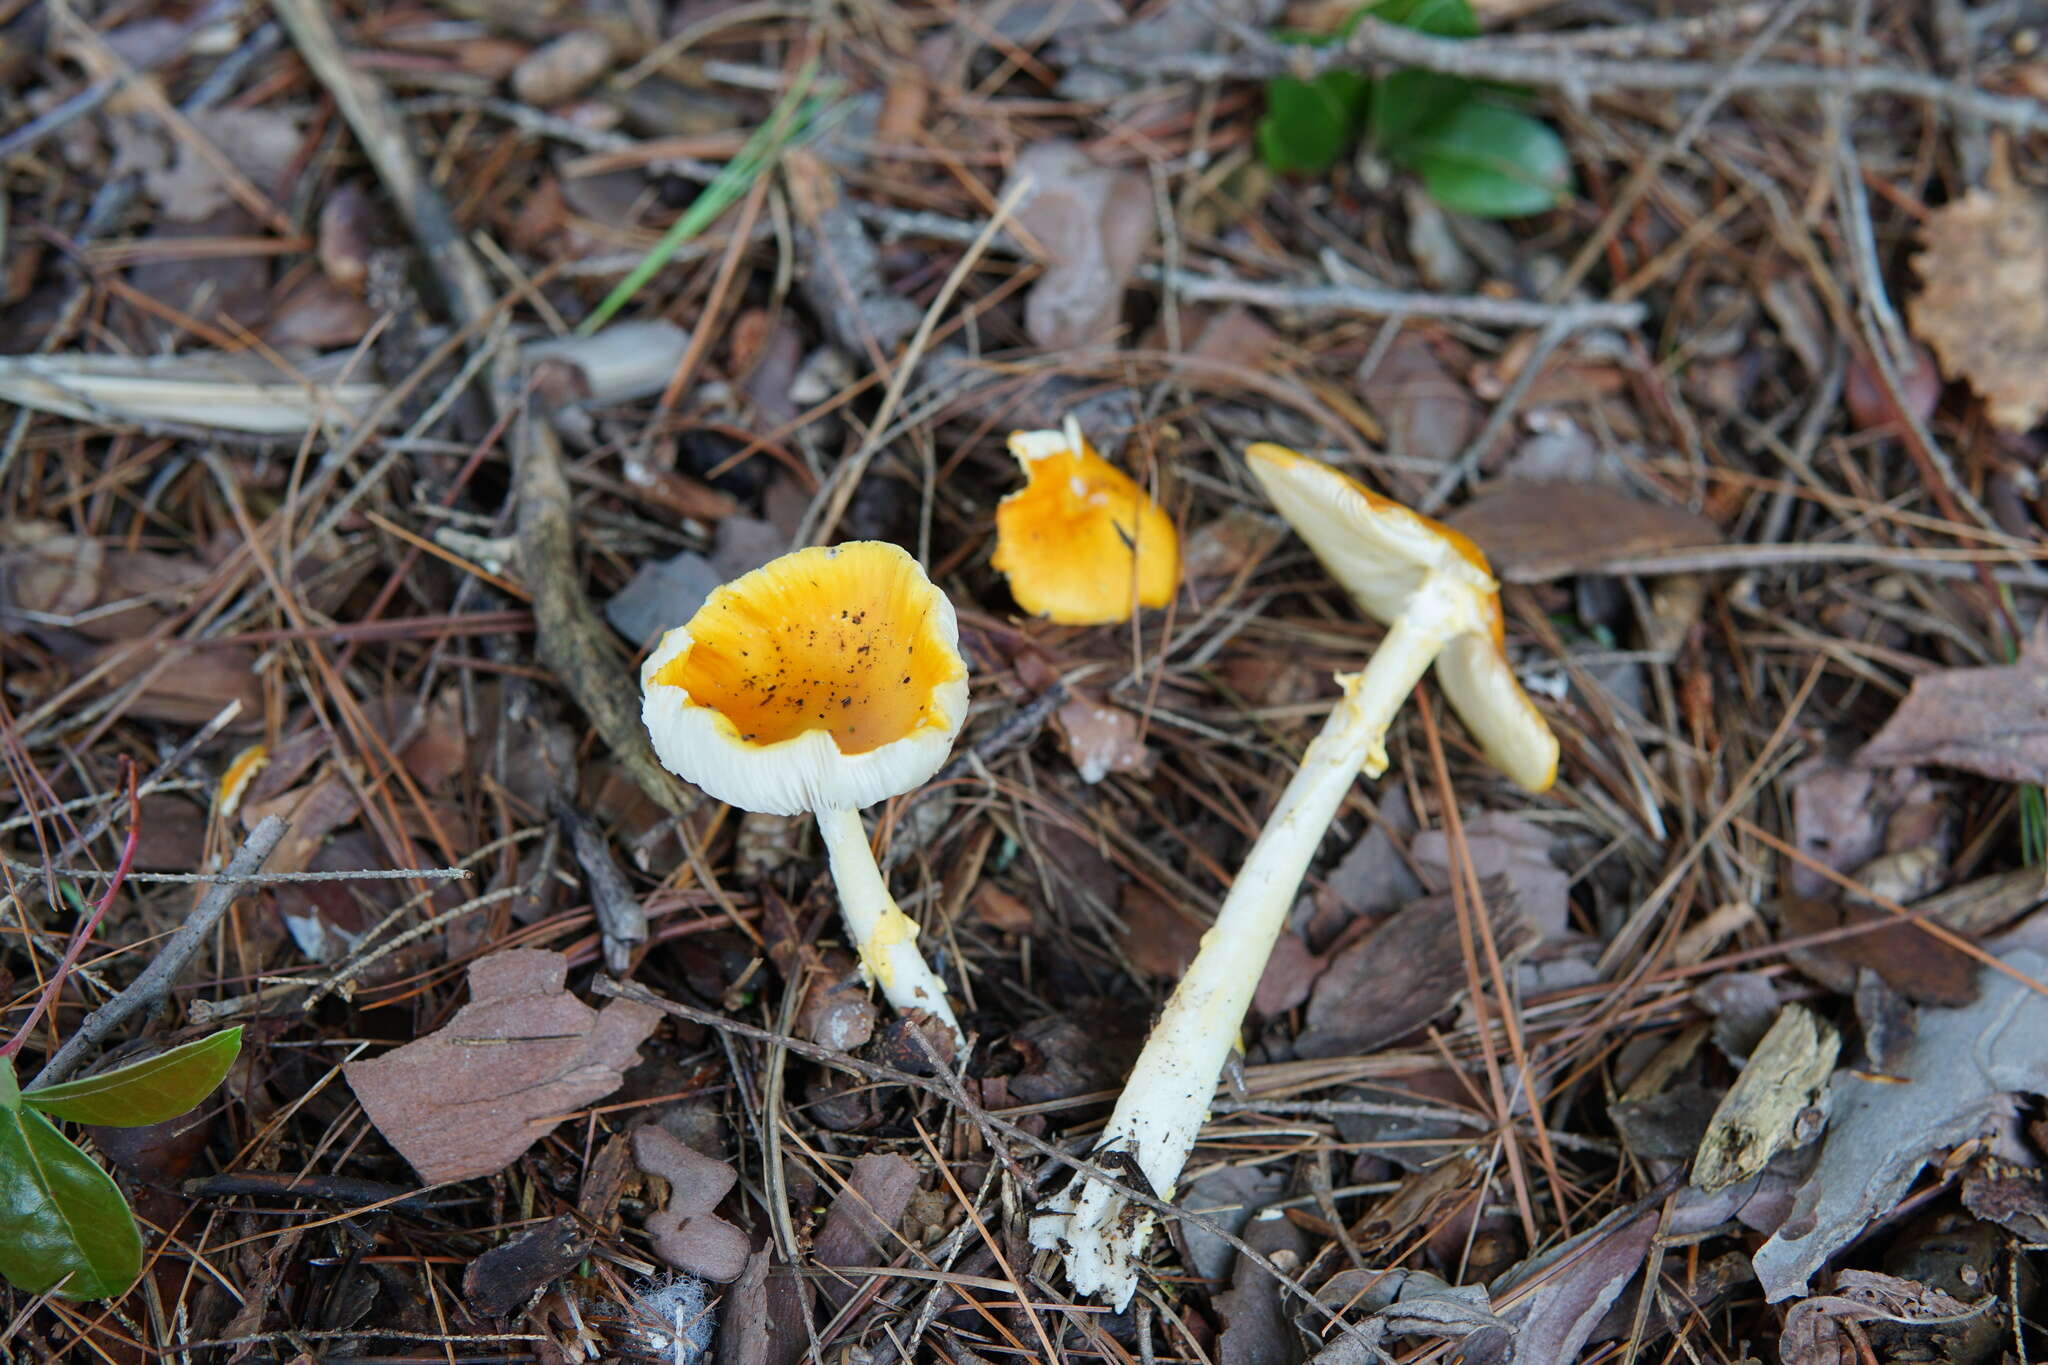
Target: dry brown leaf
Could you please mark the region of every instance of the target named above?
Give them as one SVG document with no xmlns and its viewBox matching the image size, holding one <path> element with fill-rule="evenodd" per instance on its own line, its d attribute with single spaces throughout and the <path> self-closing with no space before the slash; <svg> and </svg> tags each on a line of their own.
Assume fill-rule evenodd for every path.
<svg viewBox="0 0 2048 1365">
<path fill-rule="evenodd" d="M 1512 1365 L 1547 1365 L 1576 1360 L 1604 1313 L 1646 1263 L 1661 1220 L 1663 1199 L 1615 1211 L 1587 1231 L 1572 1237 L 1500 1276 L 1488 1288 L 1498 1315 L 1513 1328 Z"/>
<path fill-rule="evenodd" d="M 1203 931 L 1202 926 L 1176 909 L 1170 902 L 1135 882 L 1124 886 L 1119 898 L 1122 911 L 1121 945 L 1135 968 L 1146 975 L 1177 980 L 1197 953 Z"/>
<path fill-rule="evenodd" d="M 541 106 L 555 105 L 579 93 L 605 72 L 615 56 L 611 41 L 602 33 L 591 29 L 569 32 L 533 52 L 512 72 L 511 83 L 514 94 L 525 103 Z"/>
<path fill-rule="evenodd" d="M 557 952 L 514 948 L 479 959 L 469 967 L 471 999 L 444 1028 L 380 1056 L 347 1064 L 345 1076 L 375 1126 L 430 1184 L 495 1174 L 547 1134 L 560 1118 L 613 1091 L 662 1016 L 650 1007 L 618 999 L 595 1011 L 564 990 L 568 960 Z"/>
<path fill-rule="evenodd" d="M 1233 304 L 1200 322 L 1199 328 L 1187 342 L 1187 354 L 1219 366 L 1230 366 L 1252 371 L 1266 370 L 1278 362 L 1286 344 L 1283 338 L 1257 314 L 1245 306 Z"/>
<path fill-rule="evenodd" d="M 1973 1306 L 1945 1292 L 1917 1282 L 1873 1271 L 1846 1269 L 1838 1275 L 1835 1293 L 1803 1299 L 1788 1310 L 1778 1350 L 1784 1365 L 1849 1365 L 1865 1358 L 1870 1349 L 1866 1335 L 1844 1324 L 1862 1323 L 1917 1324 L 1949 1323 L 1970 1316 Z M 1925 1356 L 1885 1355 L 1886 1359 L 1945 1358 L 1940 1352 Z M 1991 1306 L 1987 1301 L 1974 1305 L 1979 1311 Z"/>
<path fill-rule="evenodd" d="M 282 349 L 298 348 L 323 349 L 352 345 L 361 340 L 377 316 L 363 300 L 339 287 L 324 276 L 312 276 L 279 301 L 261 334 L 270 345 Z"/>
<path fill-rule="evenodd" d="M 87 657 L 81 667 L 86 670 L 107 662 L 109 669 L 100 686 L 111 691 L 147 673 L 147 678 L 123 712 L 128 717 L 196 726 L 205 724 L 232 702 L 240 702 L 242 709 L 228 728 L 241 733 L 262 728 L 264 711 L 262 685 L 255 673 L 256 651 L 238 646 L 192 650 L 166 664 L 163 650 L 140 650 L 123 641 Z"/>
<path fill-rule="evenodd" d="M 295 119 L 276 108 L 221 108 L 192 114 L 191 123 L 229 165 L 266 193 L 271 192 L 299 154 L 303 135 Z M 201 222 L 234 202 L 216 164 L 186 140 L 173 138 L 167 165 L 143 171 L 143 186 L 169 219 L 186 222 Z"/>
<path fill-rule="evenodd" d="M 1402 333 L 1373 370 L 1359 381 L 1358 392 L 1383 429 L 1390 452 L 1411 460 L 1441 463 L 1456 458 L 1479 430 L 1483 415 L 1475 396 L 1426 338 L 1412 331 Z"/>
<path fill-rule="evenodd" d="M 1106 343 L 1120 321 L 1124 291 L 1135 269 L 1152 245 L 1157 227 L 1150 181 L 1141 171 L 1097 166 L 1076 143 L 1049 140 L 1032 146 L 1019 155 L 1005 194 L 1029 177 L 1030 185 L 1016 205 L 1015 218 L 1046 255 L 1044 272 L 1032 286 L 1026 302 L 1026 328 L 1033 341 L 1047 350 L 1070 350 Z"/>
<path fill-rule="evenodd" d="M 982 883 L 975 891 L 969 902 L 970 909 L 978 920 L 1003 932 L 1017 934 L 1029 934 L 1035 925 L 1035 914 L 1029 903 L 991 883 Z"/>
<path fill-rule="evenodd" d="M 1306 1002 L 1315 983 L 1328 965 L 1328 957 L 1311 952 L 1300 934 L 1289 931 L 1279 935 L 1264 968 L 1254 996 L 1253 1010 L 1260 1015 L 1270 1018 L 1296 1008 Z"/>
<path fill-rule="evenodd" d="M 1190 533 L 1183 542 L 1182 569 L 1184 583 L 1195 583 L 1205 579 L 1228 579 L 1270 554 L 1288 535 L 1286 524 L 1275 516 L 1246 507 L 1234 506 Z"/>
<path fill-rule="evenodd" d="M 338 288 L 358 297 L 363 293 L 367 277 L 374 209 L 365 190 L 356 182 L 345 182 L 334 189 L 322 203 L 318 224 L 317 255 L 326 278 Z"/>
<path fill-rule="evenodd" d="M 1483 549 L 1498 576 L 1508 582 L 1533 583 L 1598 571 L 1612 563 L 1682 547 L 1719 544 L 1719 530 L 1707 519 L 1677 508 L 1637 498 L 1618 488 L 1589 483 L 1505 480 L 1490 485 L 1447 521 Z"/>
<path fill-rule="evenodd" d="M 2021 433 L 2035 425 L 2048 407 L 2048 204 L 2020 187 L 2008 185 L 1989 192 L 1979 188 L 1931 213 L 1921 230 L 1925 250 L 1911 259 L 1923 282 L 1920 293 L 1907 304 L 1913 332 L 1936 351 L 1945 375 L 1966 380 L 1983 399 L 1994 424 Z"/>
<path fill-rule="evenodd" d="M 1474 872 L 1482 879 L 1499 878 L 1515 897 L 1515 907 L 1549 939 L 1561 938 L 1568 933 L 1570 876 L 1550 858 L 1552 836 L 1545 827 L 1513 813 L 1489 811 L 1468 818 L 1464 825 L 1465 844 Z M 1449 842 L 1442 829 L 1417 832 L 1409 848 L 1417 870 L 1433 891 L 1451 887 Z"/>
<path fill-rule="evenodd" d="M 1099 697 L 1077 687 L 1073 696 L 1056 711 L 1054 719 L 1065 749 L 1084 782 L 1094 784 L 1112 773 L 1128 772 L 1142 774 L 1150 770 L 1152 755 L 1140 739 L 1138 717 L 1125 709 L 1102 702 Z"/>
<path fill-rule="evenodd" d="M 662 1177 L 670 1185 L 667 1206 L 647 1217 L 645 1226 L 657 1254 L 677 1269 L 721 1283 L 734 1281 L 745 1271 L 751 1247 L 744 1231 L 714 1214 L 717 1206 L 737 1181 L 737 1172 L 727 1163 L 700 1154 L 663 1128 L 651 1124 L 635 1130 L 632 1137 L 635 1162 L 646 1172 Z"/>
<path fill-rule="evenodd" d="M 2036 639 L 2012 665 L 1946 669 L 1914 678 L 1908 695 L 1881 730 L 1854 756 L 1857 764 L 1876 767 L 1934 764 L 1956 767 L 2004 781 L 2036 784 L 2048 782 L 2048 645 Z"/>
</svg>

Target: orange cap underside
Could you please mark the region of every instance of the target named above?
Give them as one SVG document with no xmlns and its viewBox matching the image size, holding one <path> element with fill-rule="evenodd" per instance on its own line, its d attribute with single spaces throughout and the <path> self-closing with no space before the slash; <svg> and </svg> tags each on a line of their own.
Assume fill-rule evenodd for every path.
<svg viewBox="0 0 2048 1365">
<path fill-rule="evenodd" d="M 1272 443 L 1257 443 L 1252 452 L 1272 463 L 1305 466 L 1324 471 L 1340 480 L 1361 496 L 1375 513 L 1412 519 L 1440 539 L 1469 564 L 1491 578 L 1493 573 L 1486 555 L 1468 536 L 1373 490 L 1342 470 Z M 1504 644 L 1504 623 L 1498 593 L 1490 594 L 1487 604 L 1491 635 L 1497 645 Z"/>
<path fill-rule="evenodd" d="M 784 742 L 812 729 L 828 732 L 845 755 L 868 753 L 938 721 L 931 706 L 935 688 L 962 675 L 960 659 L 931 628 L 931 589 L 913 581 L 902 559 L 864 554 L 859 546 L 847 546 L 834 557 L 812 556 L 778 573 L 776 565 L 716 592 L 688 625 L 693 645 L 656 674 L 656 683 L 683 688 L 694 704 L 714 709 L 730 723 L 743 741 L 764 745 Z"/>
</svg>

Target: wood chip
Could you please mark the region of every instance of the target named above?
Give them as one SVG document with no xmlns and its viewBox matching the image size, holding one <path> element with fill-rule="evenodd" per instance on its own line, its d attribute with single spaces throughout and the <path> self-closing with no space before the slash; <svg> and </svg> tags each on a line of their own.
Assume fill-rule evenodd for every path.
<svg viewBox="0 0 2048 1365">
<path fill-rule="evenodd" d="M 1785 1006 L 1714 1113 L 1693 1166 L 1692 1185 L 1709 1193 L 1758 1174 L 1776 1153 L 1798 1144 L 1802 1113 L 1814 1104 L 1832 1071 L 1840 1044 L 1837 1031 L 1803 1006 Z"/>
</svg>

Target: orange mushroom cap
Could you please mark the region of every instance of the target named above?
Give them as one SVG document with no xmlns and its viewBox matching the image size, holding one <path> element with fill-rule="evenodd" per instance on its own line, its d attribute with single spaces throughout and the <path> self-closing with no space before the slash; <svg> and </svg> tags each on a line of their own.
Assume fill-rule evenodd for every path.
<svg viewBox="0 0 2048 1365">
<path fill-rule="evenodd" d="M 1135 481 L 1098 455 L 1070 416 L 1059 431 L 1013 432 L 1007 444 L 1026 472 L 1026 486 L 1004 498 L 996 511 L 997 548 L 992 565 L 1007 576 L 1014 597 L 1025 610 L 1063 625 L 1107 624 L 1129 620 L 1139 606 L 1161 607 L 1171 600 L 1181 578 L 1178 539 L 1172 521 Z"/>
<path fill-rule="evenodd" d="M 666 634 L 642 667 L 643 721 L 662 764 L 723 802 L 756 812 L 786 815 L 829 808 L 861 808 L 919 785 L 942 764 L 967 713 L 967 666 L 959 651 L 953 606 L 906 551 L 885 542 L 854 542 L 790 553 L 715 590 L 690 621 Z"/>
</svg>

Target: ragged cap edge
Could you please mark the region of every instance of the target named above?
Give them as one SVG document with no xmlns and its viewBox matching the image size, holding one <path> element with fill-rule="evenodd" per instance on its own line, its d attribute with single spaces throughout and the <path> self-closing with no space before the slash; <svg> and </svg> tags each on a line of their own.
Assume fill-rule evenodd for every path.
<svg viewBox="0 0 2048 1365">
<path fill-rule="evenodd" d="M 996 514 L 997 543 L 990 565 L 1006 576 L 1021 608 L 1059 625 L 1097 625 L 1127 622 L 1138 609 L 1168 605 L 1181 582 L 1179 533 L 1162 508 L 1137 481 L 1102 457 L 1089 443 L 1071 413 L 1057 430 L 1011 432 L 1007 445 L 1024 470 L 1027 484 L 1002 498 Z M 1067 456 L 1072 462 L 1046 469 L 1044 463 Z"/>
</svg>

